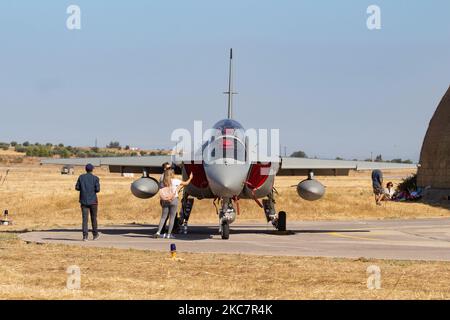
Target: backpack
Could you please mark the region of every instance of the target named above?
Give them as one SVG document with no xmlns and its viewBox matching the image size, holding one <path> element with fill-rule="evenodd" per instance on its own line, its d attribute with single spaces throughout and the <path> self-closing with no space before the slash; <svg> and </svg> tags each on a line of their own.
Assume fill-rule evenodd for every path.
<svg viewBox="0 0 450 320">
<path fill-rule="evenodd" d="M 171 202 L 175 197 L 175 193 L 173 192 L 171 187 L 163 187 L 165 188 L 161 188 L 159 192 L 160 196 L 160 200 L 166 202 Z"/>
</svg>

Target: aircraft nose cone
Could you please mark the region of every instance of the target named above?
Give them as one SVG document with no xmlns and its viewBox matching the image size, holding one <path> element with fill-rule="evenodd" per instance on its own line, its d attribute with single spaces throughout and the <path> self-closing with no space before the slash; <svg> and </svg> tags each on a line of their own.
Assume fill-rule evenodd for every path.
<svg viewBox="0 0 450 320">
<path fill-rule="evenodd" d="M 205 171 L 210 187 L 212 191 L 216 196 L 223 197 L 232 197 L 241 193 L 244 186 L 245 179 L 247 178 L 248 170 L 248 166 L 244 164 L 235 164 L 231 165 L 221 164 L 215 164 L 211 165 L 205 165 Z"/>
</svg>

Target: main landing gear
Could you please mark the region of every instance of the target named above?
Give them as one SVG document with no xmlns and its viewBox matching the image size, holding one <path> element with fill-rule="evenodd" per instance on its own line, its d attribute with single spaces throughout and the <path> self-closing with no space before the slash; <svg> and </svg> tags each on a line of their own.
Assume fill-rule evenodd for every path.
<svg viewBox="0 0 450 320">
<path fill-rule="evenodd" d="M 267 222 L 271 222 L 274 227 L 279 231 L 286 231 L 286 219 L 287 219 L 285 211 L 281 211 L 277 214 L 275 210 L 275 202 L 273 192 L 268 195 L 268 198 L 263 200 L 263 205 L 264 211 L 267 221 Z"/>
<path fill-rule="evenodd" d="M 188 222 L 192 209 L 194 201 L 194 198 L 189 198 L 187 193 L 183 194 L 182 203 L 181 211 L 180 211 L 177 225 L 178 227 L 178 233 L 183 234 L 187 234 L 188 232 Z"/>
</svg>

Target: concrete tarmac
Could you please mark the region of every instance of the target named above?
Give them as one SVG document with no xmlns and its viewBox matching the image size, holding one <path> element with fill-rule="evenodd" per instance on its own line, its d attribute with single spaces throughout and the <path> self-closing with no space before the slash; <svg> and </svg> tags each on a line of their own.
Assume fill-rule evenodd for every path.
<svg viewBox="0 0 450 320">
<path fill-rule="evenodd" d="M 150 236 L 156 232 L 156 225 L 140 225 L 136 224 L 100 227 L 101 236 L 99 240 L 82 242 L 80 229 L 58 229 L 25 233 L 19 235 L 23 241 L 42 243 L 53 243 L 94 247 L 130 248 L 136 249 L 169 251 L 170 243 L 176 243 L 178 252 L 200 252 L 240 254 L 251 254 L 271 256 L 294 256 L 391 259 L 402 260 L 423 260 L 450 261 L 450 218 L 434 218 L 432 219 L 353 221 L 288 221 L 288 233 L 278 233 L 270 224 L 257 223 L 236 223 L 231 226 L 230 240 L 222 240 L 219 234 L 217 225 L 209 224 L 190 226 L 188 235 L 175 235 L 177 239 L 154 239 Z"/>
</svg>

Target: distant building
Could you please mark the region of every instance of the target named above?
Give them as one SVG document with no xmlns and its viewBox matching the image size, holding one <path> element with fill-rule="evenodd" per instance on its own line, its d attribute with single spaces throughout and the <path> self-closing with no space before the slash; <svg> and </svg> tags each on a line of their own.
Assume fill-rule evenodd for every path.
<svg viewBox="0 0 450 320">
<path fill-rule="evenodd" d="M 423 142 L 420 158 L 420 166 L 418 170 L 417 181 L 419 187 L 426 188 L 425 193 L 425 199 L 432 200 L 450 200 L 450 86 L 437 108 L 431 120 Z"/>
</svg>

